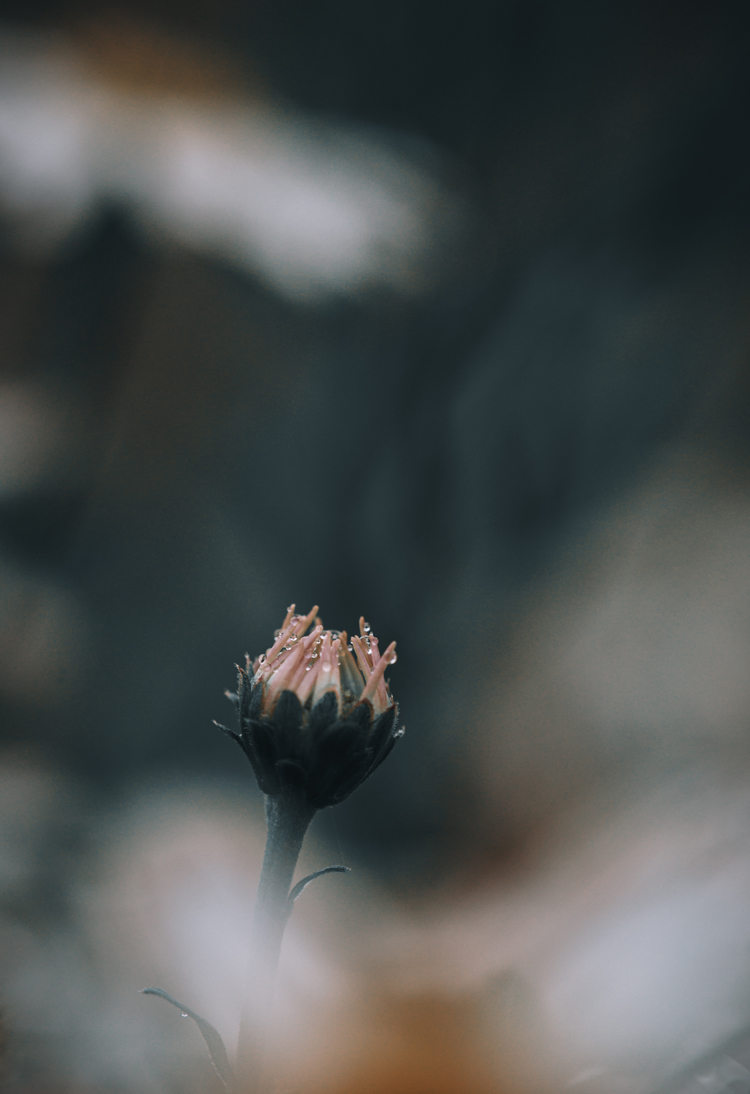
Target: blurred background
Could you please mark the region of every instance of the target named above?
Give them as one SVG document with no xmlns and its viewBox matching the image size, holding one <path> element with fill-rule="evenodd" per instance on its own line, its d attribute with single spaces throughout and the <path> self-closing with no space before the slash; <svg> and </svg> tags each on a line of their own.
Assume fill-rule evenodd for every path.
<svg viewBox="0 0 750 1094">
<path fill-rule="evenodd" d="M 342 860 L 354 870 L 305 892 L 288 931 L 278 996 L 275 1056 L 282 1089 L 324 1094 L 473 1094 L 580 1090 L 582 1094 L 645 1094 L 669 1088 L 750 1026 L 750 257 L 750 38 L 746 5 L 720 0 L 465 1 L 215 0 L 64 4 L 17 0 L 0 4 L 0 993 L 5 1090 L 37 1094 L 187 1094 L 216 1090 L 196 1027 L 137 989 L 158 984 L 207 1016 L 234 1048 L 250 909 L 264 843 L 262 801 L 244 757 L 210 723 L 228 720 L 234 661 L 266 649 L 290 601 L 349 631 L 363 612 L 382 642 L 400 644 L 391 680 L 408 732 L 391 759 L 343 806 L 316 818 L 300 869 Z M 750 1092 L 750 1071 L 736 1062 L 695 1089 Z"/>
</svg>

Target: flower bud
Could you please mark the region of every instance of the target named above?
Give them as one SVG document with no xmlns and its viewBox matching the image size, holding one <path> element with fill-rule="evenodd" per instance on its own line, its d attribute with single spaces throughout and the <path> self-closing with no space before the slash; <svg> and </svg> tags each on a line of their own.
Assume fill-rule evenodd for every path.
<svg viewBox="0 0 750 1094">
<path fill-rule="evenodd" d="M 360 632 L 349 645 L 346 632 L 326 631 L 317 616 L 318 606 L 305 616 L 296 615 L 292 604 L 271 648 L 239 670 L 237 693 L 227 693 L 239 712 L 239 733 L 220 727 L 240 744 L 251 762 L 261 790 L 269 796 L 296 795 L 315 810 L 342 802 L 380 765 L 404 731 L 396 729 L 398 707 L 390 695 L 384 672 L 396 660 L 395 641 L 381 654 L 368 624 L 360 618 Z"/>
</svg>

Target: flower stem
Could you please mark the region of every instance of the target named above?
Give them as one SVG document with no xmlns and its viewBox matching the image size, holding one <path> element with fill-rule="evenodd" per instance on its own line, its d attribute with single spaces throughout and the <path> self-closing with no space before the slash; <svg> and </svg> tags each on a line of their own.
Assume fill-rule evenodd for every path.
<svg viewBox="0 0 750 1094">
<path fill-rule="evenodd" d="M 273 994 L 283 935 L 290 912 L 289 895 L 294 872 L 305 834 L 316 811 L 298 795 L 266 796 L 267 841 L 253 917 L 251 955 L 245 1003 L 240 1025 L 237 1066 L 238 1094 L 262 1094 L 267 1084 L 265 1077 L 265 1052 Z"/>
</svg>

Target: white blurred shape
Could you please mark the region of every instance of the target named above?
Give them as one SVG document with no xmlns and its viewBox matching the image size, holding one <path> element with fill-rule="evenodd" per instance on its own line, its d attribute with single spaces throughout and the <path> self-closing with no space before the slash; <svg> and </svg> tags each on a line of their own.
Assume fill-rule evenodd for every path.
<svg viewBox="0 0 750 1094">
<path fill-rule="evenodd" d="M 696 1046 L 718 1044 L 746 1022 L 750 997 L 750 972 L 746 966 L 750 947 L 750 925 L 745 911 L 750 897 L 750 863 L 746 858 L 706 878 L 686 876 L 637 902 L 632 898 L 622 907 L 615 906 L 598 922 L 587 921 L 565 948 L 547 986 L 546 1003 L 569 1048 L 607 1064 L 615 1071 L 645 1070 L 657 1075 L 696 1054 Z"/>
<path fill-rule="evenodd" d="M 378 175 L 391 166 L 391 185 L 405 185 L 406 166 L 363 142 L 333 141 L 330 146 L 292 125 L 281 133 L 267 118 L 257 117 L 251 129 L 246 118 L 227 119 L 220 128 L 212 117 L 188 116 L 175 111 L 164 127 L 164 178 L 140 194 L 141 215 L 152 218 L 153 226 L 196 248 L 217 252 L 242 265 L 257 264 L 279 289 L 295 296 L 348 288 L 364 279 L 385 279 L 400 288 L 408 288 L 409 258 L 427 244 L 417 208 L 411 208 L 406 196 L 400 199 Z M 417 178 L 412 191 L 418 198 L 421 180 Z M 383 248 L 387 253 L 384 265 L 380 262 Z"/>
<path fill-rule="evenodd" d="M 194 872 L 188 874 L 168 893 L 165 919 L 161 926 L 167 936 L 171 952 L 175 955 L 174 965 L 184 980 L 187 999 L 200 1001 L 200 1006 L 220 1032 L 227 1045 L 232 1047 L 236 1044 L 243 996 L 243 970 L 247 961 L 253 894 L 241 877 L 223 862 L 217 848 L 216 863 L 195 857 Z"/>
<path fill-rule="evenodd" d="M 36 49 L 28 39 L 2 35 L 0 39 L 0 195 L 8 210 L 21 219 L 20 229 L 25 243 L 32 247 L 54 245 L 74 228 L 90 208 L 95 196 L 96 182 L 92 169 L 92 107 L 90 90 L 76 82 L 70 60 L 47 44 Z"/>
<path fill-rule="evenodd" d="M 167 97 L 125 94 L 95 81 L 77 66 L 74 53 L 58 42 L 0 36 L 0 201 L 10 215 L 20 218 L 28 245 L 56 244 L 102 201 L 116 200 L 153 232 L 249 269 L 290 298 L 313 301 L 381 285 L 403 293 L 421 292 L 436 276 L 435 252 L 460 230 L 462 215 L 458 202 L 425 166 L 389 147 L 385 139 L 317 120 L 241 103 L 210 106 Z"/>
</svg>

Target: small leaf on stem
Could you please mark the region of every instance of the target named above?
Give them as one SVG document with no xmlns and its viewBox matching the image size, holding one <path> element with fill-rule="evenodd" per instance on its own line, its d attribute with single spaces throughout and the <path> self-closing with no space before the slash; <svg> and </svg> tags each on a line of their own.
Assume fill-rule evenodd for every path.
<svg viewBox="0 0 750 1094">
<path fill-rule="evenodd" d="M 183 1015 L 192 1018 L 198 1027 L 208 1048 L 211 1060 L 215 1070 L 225 1087 L 230 1090 L 233 1082 L 233 1075 L 229 1065 L 226 1050 L 221 1037 L 217 1030 L 207 1021 L 185 1005 L 179 1002 L 162 989 L 156 988 L 143 989 L 140 993 L 154 995 L 164 999 L 181 1011 Z"/>
<path fill-rule="evenodd" d="M 334 872 L 351 872 L 350 868 L 342 865 L 333 865 L 315 872 L 307 876 L 295 885 L 290 892 L 288 897 L 290 912 L 293 904 L 308 884 L 317 878 L 323 875 Z"/>
</svg>

